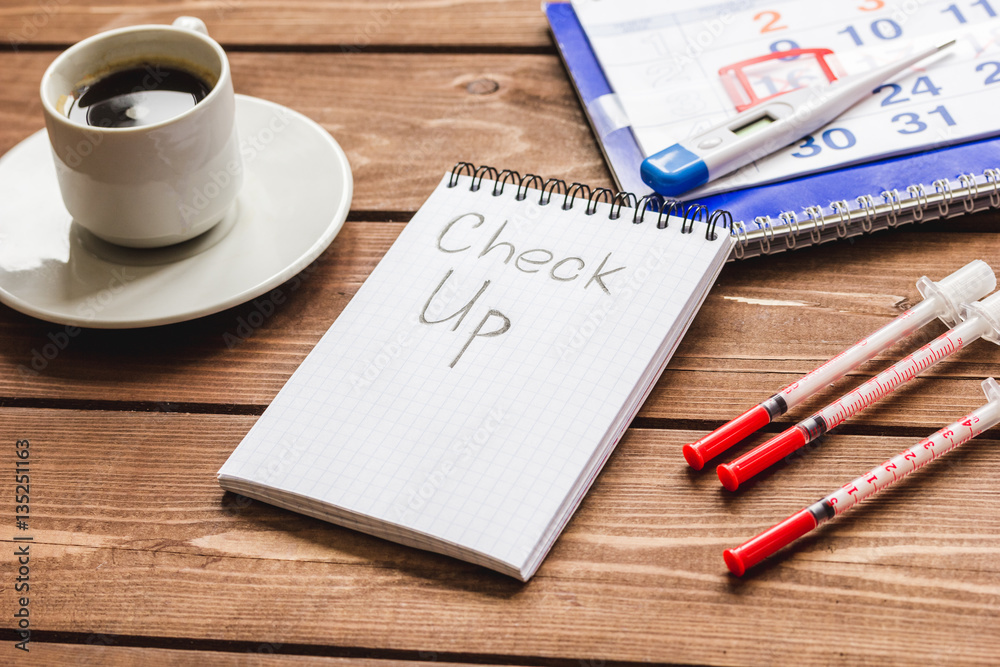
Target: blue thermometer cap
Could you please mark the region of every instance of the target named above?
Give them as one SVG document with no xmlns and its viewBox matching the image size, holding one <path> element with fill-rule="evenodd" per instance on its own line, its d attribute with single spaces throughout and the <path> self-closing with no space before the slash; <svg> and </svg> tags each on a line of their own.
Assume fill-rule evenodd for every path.
<svg viewBox="0 0 1000 667">
<path fill-rule="evenodd" d="M 640 174 L 643 181 L 659 194 L 667 196 L 676 196 L 709 182 L 709 174 L 707 166 L 701 158 L 679 144 L 675 144 L 643 160 L 640 169 Z"/>
</svg>

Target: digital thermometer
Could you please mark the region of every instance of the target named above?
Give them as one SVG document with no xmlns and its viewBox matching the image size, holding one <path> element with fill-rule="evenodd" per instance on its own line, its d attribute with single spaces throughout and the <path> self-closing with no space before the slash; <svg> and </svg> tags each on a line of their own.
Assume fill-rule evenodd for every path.
<svg viewBox="0 0 1000 667">
<path fill-rule="evenodd" d="M 792 91 L 739 114 L 689 140 L 675 144 L 645 159 L 640 168 L 641 179 L 656 192 L 666 196 L 677 196 L 777 151 L 822 127 L 871 94 L 874 89 L 893 76 L 922 60 L 954 44 L 953 40 L 946 43 L 919 51 L 914 55 L 864 73 L 840 79 L 830 84 Z"/>
</svg>

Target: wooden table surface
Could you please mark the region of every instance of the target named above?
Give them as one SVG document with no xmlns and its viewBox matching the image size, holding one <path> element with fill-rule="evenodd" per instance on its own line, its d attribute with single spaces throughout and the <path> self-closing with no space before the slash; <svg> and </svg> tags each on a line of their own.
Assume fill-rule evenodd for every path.
<svg viewBox="0 0 1000 667">
<path fill-rule="evenodd" d="M 679 447 L 748 408 L 918 301 L 914 283 L 921 274 L 937 279 L 977 256 L 1000 266 L 996 212 L 728 264 L 665 373 L 551 554 L 528 585 L 450 558 L 414 550 L 223 492 L 214 474 L 275 394 L 340 312 L 444 172 L 458 159 L 609 187 L 610 177 L 547 32 L 538 0 L 293 0 L 182 0 L 136 3 L 119 0 L 3 0 L 0 4 L 0 155 L 43 126 L 37 91 L 43 69 L 65 46 L 104 29 L 197 14 L 230 52 L 237 91 L 287 105 L 322 123 L 344 148 L 354 171 L 355 198 L 345 227 L 264 324 L 238 345 L 227 337 L 254 308 L 249 304 L 186 323 L 141 330 L 85 330 L 32 372 L 32 359 L 65 329 L 0 306 L 0 509 L 4 516 L 0 664 L 68 664 L 379 665 L 449 663 L 600 666 L 651 661 L 690 664 L 995 664 L 1000 654 L 1000 515 L 995 508 L 1000 445 L 995 433 L 980 438 L 807 538 L 741 580 L 728 574 L 720 554 L 982 403 L 980 380 L 1000 373 L 1000 350 L 984 341 L 944 362 L 736 495 L 723 492 L 711 470 L 696 474 L 683 463 Z M 15 650 L 14 444 L 20 438 L 31 442 L 30 654 Z M 783 429 L 944 329 L 937 322 L 770 426 L 753 444 Z"/>
</svg>

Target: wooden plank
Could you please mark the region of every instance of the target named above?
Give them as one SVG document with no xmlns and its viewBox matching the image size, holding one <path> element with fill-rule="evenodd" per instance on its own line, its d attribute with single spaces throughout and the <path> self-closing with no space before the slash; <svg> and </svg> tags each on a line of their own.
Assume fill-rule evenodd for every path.
<svg viewBox="0 0 1000 667">
<path fill-rule="evenodd" d="M 157 648 L 118 645 L 124 639 L 106 634 L 95 633 L 86 637 L 83 643 L 56 643 L 32 639 L 29 652 L 22 664 L 55 665 L 100 665 L 104 667 L 130 667 L 141 664 L 169 667 L 182 667 L 196 663 L 224 667 L 299 667 L 315 665 L 319 667 L 429 667 L 435 657 L 429 654 L 422 660 L 401 660 L 348 657 L 324 657 L 320 655 L 280 655 L 275 652 L 294 650 L 301 647 L 290 647 L 280 642 L 251 642 L 228 651 L 218 650 Z M 448 662 L 456 667 L 463 667 L 469 663 Z"/>
<path fill-rule="evenodd" d="M 983 510 L 996 497 L 992 473 L 1000 463 L 1000 442 L 983 438 L 933 463 L 868 504 L 831 523 L 741 581 L 726 573 L 720 554 L 914 442 L 906 438 L 832 436 L 820 447 L 736 495 L 722 492 L 711 474 L 693 474 L 674 453 L 693 432 L 631 429 L 535 578 L 526 585 L 471 565 L 380 540 L 222 492 L 213 475 L 251 423 L 252 417 L 6 409 L 0 409 L 0 442 L 31 439 L 31 527 L 32 587 L 31 610 L 39 631 L 369 648 L 526 659 L 666 661 L 705 664 L 772 664 L 792 659 L 802 666 L 849 662 L 986 664 L 1000 651 L 995 622 L 1000 606 L 1000 516 Z M 7 585 L 0 596 L 1 608 L 11 610 L 13 590 Z M 2 476 L 0 495 L 13 494 L 12 476 Z M 896 641 L 913 635 L 917 623 L 921 640 Z M 10 548 L 13 528 L 0 537 Z"/>
<path fill-rule="evenodd" d="M 612 182 L 564 71 L 556 56 L 514 55 L 355 54 L 349 53 L 318 54 L 236 53 L 231 54 L 235 91 L 280 103 L 305 114 L 323 125 L 345 149 L 354 173 L 353 211 L 415 211 L 455 162 L 463 160 L 605 187 Z M 37 83 L 57 53 L 0 53 L 0 71 L 4 71 L 5 90 L 0 102 L 0 155 L 44 125 Z"/>
<path fill-rule="evenodd" d="M 903 229 L 866 239 L 728 265 L 641 413 L 642 418 L 685 420 L 704 428 L 735 416 L 891 319 L 920 297 L 913 284 L 921 272 L 939 279 L 971 258 L 968 247 L 977 247 L 979 256 L 992 257 L 1000 250 L 1000 238 L 993 234 L 928 234 L 918 229 Z M 348 223 L 330 248 L 301 278 L 282 287 L 283 304 L 261 300 L 189 323 L 138 331 L 85 330 L 70 339 L 64 327 L 45 323 L 0 306 L 0 398 L 141 401 L 150 409 L 177 410 L 176 403 L 206 403 L 259 412 L 272 398 L 343 308 L 402 228 L 400 223 Z M 1000 350 L 985 340 L 947 360 L 851 422 L 878 427 L 897 425 L 932 431 L 982 402 L 979 380 L 999 373 Z M 783 418 L 797 421 L 945 329 L 936 322 Z"/>
<path fill-rule="evenodd" d="M 12 49 L 34 44 L 70 44 L 103 30 L 148 23 L 170 23 L 180 15 L 195 15 L 205 20 L 211 35 L 225 45 L 332 46 L 350 51 L 393 46 L 550 48 L 551 43 L 540 4 L 531 0 L 447 0 L 431 2 L 424 0 L 386 0 L 377 3 L 342 0 L 296 0 L 289 2 L 258 0 L 178 0 L 137 3 L 124 0 L 78 3 L 62 0 L 38 2 L 7 0 L 0 9 L 0 39 Z"/>
</svg>

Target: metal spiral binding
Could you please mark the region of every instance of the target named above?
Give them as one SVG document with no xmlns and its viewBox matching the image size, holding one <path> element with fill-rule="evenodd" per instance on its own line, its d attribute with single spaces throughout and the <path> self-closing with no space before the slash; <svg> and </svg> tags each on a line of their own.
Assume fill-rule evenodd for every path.
<svg viewBox="0 0 1000 667">
<path fill-rule="evenodd" d="M 579 193 L 586 199 L 591 198 L 590 186 L 576 182 L 574 182 L 569 188 L 564 197 L 562 208 L 562 210 L 571 210 Z"/>
<path fill-rule="evenodd" d="M 498 171 L 490 166 L 476 166 L 467 162 L 457 162 L 452 169 L 446 186 L 450 188 L 456 187 L 462 175 L 471 177 L 469 189 L 474 192 L 479 191 L 485 179 L 493 181 L 492 196 L 497 197 L 502 195 L 508 186 L 516 186 L 515 200 L 522 201 L 528 197 L 528 191 L 532 189 L 539 191 L 538 205 L 545 206 L 550 204 L 554 195 L 562 197 L 561 210 L 572 210 L 578 199 L 584 206 L 584 215 L 593 215 L 597 213 L 598 205 L 603 203 L 609 206 L 608 219 L 613 220 L 620 219 L 622 208 L 633 208 L 632 223 L 643 224 L 647 212 L 656 214 L 656 228 L 661 229 L 667 228 L 671 217 L 681 219 L 680 234 L 693 234 L 697 223 L 705 223 L 705 240 L 713 241 L 718 238 L 717 230 L 720 226 L 734 235 L 732 215 L 726 210 L 709 211 L 704 205 L 686 204 L 656 195 L 647 195 L 640 198 L 629 192 L 616 192 L 607 188 L 592 188 L 585 184 L 575 182 L 568 186 L 564 180 L 555 178 L 545 179 L 535 174 L 524 174 L 511 170 Z"/>
<path fill-rule="evenodd" d="M 705 223 L 705 239 L 716 240 L 718 227 L 725 229 L 735 240 L 732 258 L 739 259 L 868 233 L 905 224 L 955 216 L 1000 207 L 1000 168 L 987 168 L 979 175 L 964 173 L 953 179 L 936 179 L 927 186 L 919 183 L 908 186 L 903 194 L 898 189 L 883 189 L 878 195 L 862 194 L 854 198 L 854 204 L 844 199 L 804 208 L 804 218 L 794 211 L 783 211 L 775 222 L 768 216 L 756 217 L 752 229 L 723 210 L 709 212 L 704 206 L 683 203 L 656 195 L 636 196 L 630 193 L 615 193 L 605 188 L 594 188 L 578 183 L 568 185 L 561 179 L 543 179 L 538 176 L 507 170 L 499 172 L 490 167 L 460 162 L 452 170 L 447 186 L 455 188 L 461 175 L 471 176 L 470 189 L 476 192 L 486 178 L 494 179 L 493 196 L 500 196 L 507 185 L 517 185 L 517 200 L 526 199 L 531 188 L 539 191 L 538 204 L 544 206 L 550 203 L 554 195 L 561 197 L 561 208 L 571 210 L 580 199 L 586 215 L 595 215 L 599 204 L 610 204 L 609 219 L 619 219 L 622 208 L 633 208 L 632 221 L 637 224 L 643 223 L 648 215 L 656 215 L 656 227 L 667 228 L 670 218 L 681 219 L 680 233 L 692 234 L 697 222 Z M 784 244 L 774 243 L 783 238 Z"/>
<path fill-rule="evenodd" d="M 596 188 L 589 198 L 585 211 L 585 215 L 592 215 L 596 213 L 597 209 L 597 204 L 603 198 L 606 203 L 610 204 L 614 194 L 609 188 Z"/>
<path fill-rule="evenodd" d="M 875 205 L 874 198 L 870 195 L 862 195 L 856 199 L 860 209 L 863 211 L 865 217 L 861 222 L 862 229 L 865 233 L 869 233 L 873 230 L 876 217 L 875 210 Z"/>
<path fill-rule="evenodd" d="M 885 203 L 889 204 L 890 208 L 886 222 L 889 228 L 895 228 L 899 223 L 898 217 L 902 207 L 899 197 L 899 193 L 897 189 L 887 190 L 882 191 L 881 195 Z"/>
<path fill-rule="evenodd" d="M 527 177 L 520 180 L 517 187 L 517 192 L 515 199 L 519 201 L 524 201 L 527 197 L 527 191 L 532 185 L 536 183 L 540 185 L 543 183 L 541 178 L 532 174 L 528 174 Z"/>
<path fill-rule="evenodd" d="M 849 210 L 849 206 L 846 200 L 839 200 L 831 203 L 831 209 L 839 215 L 839 221 L 836 230 L 836 234 L 838 238 L 846 238 L 848 234 L 848 230 L 847 226 L 850 221 Z"/>
<path fill-rule="evenodd" d="M 814 245 L 820 243 L 822 239 L 822 234 L 825 229 L 825 218 L 821 207 L 816 206 L 806 207 L 805 211 L 813 223 L 810 233 L 810 237 Z"/>
<path fill-rule="evenodd" d="M 794 249 L 797 243 L 799 231 L 799 225 L 797 217 L 794 211 L 780 213 L 779 217 L 786 226 L 793 231 L 785 237 L 786 247 L 789 249 Z"/>
<path fill-rule="evenodd" d="M 566 194 L 567 190 L 565 182 L 560 179 L 550 178 L 544 182 L 539 199 L 539 205 L 546 205 L 550 202 L 553 192 L 561 186 L 561 194 Z M 548 197 L 545 197 L 547 192 Z"/>
<path fill-rule="evenodd" d="M 504 190 L 504 188 L 508 181 L 516 180 L 520 183 L 520 175 L 515 171 L 507 170 L 503 170 L 499 175 L 498 179 L 495 182 L 493 192 L 492 191 L 493 196 L 498 196 L 502 194 Z"/>
<path fill-rule="evenodd" d="M 936 179 L 928 186 L 917 184 L 908 186 L 904 195 L 897 189 L 884 189 L 876 196 L 865 194 L 856 197 L 854 205 L 845 200 L 834 201 L 826 206 L 808 206 L 804 210 L 809 219 L 800 219 L 794 211 L 783 212 L 778 216 L 780 223 L 765 215 L 754 219 L 756 229 L 749 229 L 739 221 L 730 227 L 731 233 L 737 240 L 732 257 L 737 259 L 794 248 L 809 235 L 808 240 L 815 244 L 910 223 L 917 223 L 940 218 L 948 218 L 993 208 L 1000 208 L 1000 168 L 990 168 L 977 175 L 969 173 L 959 175 L 953 179 Z M 784 247 L 773 244 L 780 236 L 785 238 Z"/>
<path fill-rule="evenodd" d="M 734 248 L 734 257 L 737 259 L 743 259 L 746 255 L 746 249 L 749 241 L 748 239 L 746 225 L 742 222 L 736 222 L 732 228 L 737 240 L 737 242 Z"/>
<path fill-rule="evenodd" d="M 936 192 L 942 195 L 938 203 L 939 212 L 941 217 L 947 216 L 954 196 L 950 183 L 945 179 L 937 179 L 932 184 L 935 188 Z"/>
<path fill-rule="evenodd" d="M 630 192 L 616 192 L 611 204 L 611 209 L 609 215 L 610 219 L 617 220 L 620 216 L 620 211 L 623 206 L 633 208 L 637 205 L 637 200 L 634 194 Z"/>
<path fill-rule="evenodd" d="M 966 213 L 971 213 L 974 209 L 975 200 L 978 195 L 978 187 L 973 174 L 960 174 L 959 181 L 963 189 L 967 190 L 967 194 L 963 201 L 963 207 Z"/>
<path fill-rule="evenodd" d="M 912 185 L 907 187 L 907 191 L 911 198 L 916 198 L 917 202 L 916 209 L 913 213 L 914 220 L 921 223 L 924 219 L 924 215 L 927 207 L 927 197 L 925 189 L 922 184 Z"/>
<path fill-rule="evenodd" d="M 662 210 L 665 200 L 661 195 L 655 194 L 646 195 L 639 199 L 635 207 L 632 220 L 633 224 L 639 224 L 644 222 L 644 217 L 647 210 L 652 210 L 654 207 L 658 214 Z"/>
<path fill-rule="evenodd" d="M 1000 190 L 998 190 L 998 186 L 1000 186 L 1000 169 L 987 169 L 984 173 L 986 184 L 992 184 L 992 189 L 990 193 L 990 205 L 993 207 L 1000 207 Z"/>
<path fill-rule="evenodd" d="M 712 241 L 716 240 L 717 236 L 715 231 L 720 222 L 723 229 L 728 229 L 730 235 L 732 235 L 734 222 L 733 217 L 729 211 L 725 209 L 715 209 L 711 214 L 709 220 L 709 228 L 706 234 L 706 238 Z M 710 238 L 707 236 L 710 234 Z"/>
<path fill-rule="evenodd" d="M 487 175 L 491 176 L 491 180 L 496 180 L 498 176 L 497 172 L 493 167 L 483 166 L 474 172 L 470 189 L 472 191 L 477 191 L 480 189 L 483 178 Z"/>
</svg>

